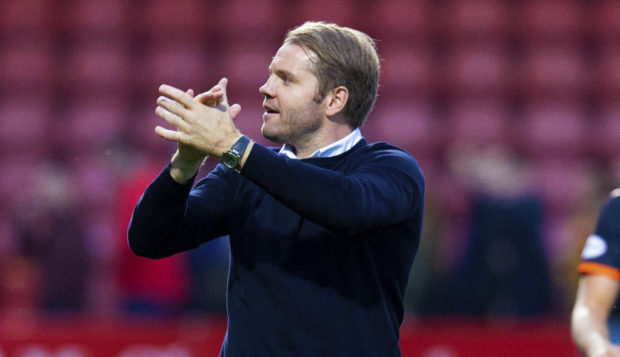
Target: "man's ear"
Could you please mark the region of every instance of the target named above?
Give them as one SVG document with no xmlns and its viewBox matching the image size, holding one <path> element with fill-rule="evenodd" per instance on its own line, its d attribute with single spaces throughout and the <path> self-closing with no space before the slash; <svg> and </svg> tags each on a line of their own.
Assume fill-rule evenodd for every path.
<svg viewBox="0 0 620 357">
<path fill-rule="evenodd" d="M 329 117 L 336 115 L 343 111 L 348 101 L 349 92 L 347 88 L 343 86 L 338 86 L 328 92 L 325 98 L 326 110 L 326 115 Z"/>
</svg>

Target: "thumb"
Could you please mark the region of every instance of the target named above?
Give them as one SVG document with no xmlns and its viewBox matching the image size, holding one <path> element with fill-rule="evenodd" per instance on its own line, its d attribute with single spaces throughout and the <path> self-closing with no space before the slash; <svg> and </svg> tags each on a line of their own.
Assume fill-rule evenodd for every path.
<svg viewBox="0 0 620 357">
<path fill-rule="evenodd" d="M 222 92 L 222 96 L 219 102 L 219 104 L 221 104 L 227 106 L 228 106 L 227 89 L 228 79 L 224 77 L 218 82 L 218 86 L 221 88 Z"/>
<path fill-rule="evenodd" d="M 234 120 L 240 112 L 241 110 L 241 106 L 238 104 L 232 104 L 234 105 L 230 106 L 230 114 L 232 119 Z"/>
</svg>

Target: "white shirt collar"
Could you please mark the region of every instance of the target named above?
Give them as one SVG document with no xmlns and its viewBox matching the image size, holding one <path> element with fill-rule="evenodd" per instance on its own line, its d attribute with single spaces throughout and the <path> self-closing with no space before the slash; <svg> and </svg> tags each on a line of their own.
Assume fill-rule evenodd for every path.
<svg viewBox="0 0 620 357">
<path fill-rule="evenodd" d="M 339 155 L 349 150 L 359 142 L 362 138 L 361 132 L 358 127 L 349 134 L 343 138 L 326 146 L 315 151 L 312 155 L 308 156 L 308 158 L 319 158 L 330 157 L 334 156 Z M 290 146 L 285 143 L 280 150 L 279 153 L 285 154 L 289 158 L 297 159 L 298 158 Z"/>
</svg>

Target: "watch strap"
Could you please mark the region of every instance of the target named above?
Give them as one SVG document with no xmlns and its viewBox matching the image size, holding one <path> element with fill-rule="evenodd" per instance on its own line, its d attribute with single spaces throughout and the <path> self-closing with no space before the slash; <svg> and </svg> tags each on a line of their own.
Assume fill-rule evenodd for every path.
<svg viewBox="0 0 620 357">
<path fill-rule="evenodd" d="M 227 168 L 232 169 L 239 170 L 242 157 L 250 141 L 249 137 L 245 136 L 240 137 L 230 149 L 221 156 L 221 161 Z"/>
<path fill-rule="evenodd" d="M 242 157 L 247 147 L 250 142 L 250 139 L 246 136 L 244 135 L 243 134 L 231 148 L 230 150 L 234 151 L 235 153 L 241 157 Z"/>
</svg>

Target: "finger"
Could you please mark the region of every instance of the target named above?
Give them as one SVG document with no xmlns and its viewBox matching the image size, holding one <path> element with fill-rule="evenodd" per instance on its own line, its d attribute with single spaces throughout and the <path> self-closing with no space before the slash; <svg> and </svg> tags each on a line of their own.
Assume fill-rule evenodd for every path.
<svg viewBox="0 0 620 357">
<path fill-rule="evenodd" d="M 215 85 L 212 88 L 205 92 L 198 95 L 198 97 L 203 96 L 210 96 L 216 94 L 220 94 L 222 93 L 222 89 L 219 83 Z"/>
<path fill-rule="evenodd" d="M 194 97 L 194 93 L 193 89 L 188 89 L 186 92 L 187 94 L 193 97 Z"/>
<path fill-rule="evenodd" d="M 162 84 L 159 88 L 159 92 L 164 95 L 172 99 L 181 104 L 187 108 L 192 109 L 195 102 L 192 96 L 185 92 L 169 85 Z"/>
<path fill-rule="evenodd" d="M 166 129 L 160 126 L 156 126 L 155 129 L 156 134 L 165 139 L 171 141 L 179 142 L 181 139 L 181 133 L 177 131 Z"/>
<path fill-rule="evenodd" d="M 175 114 L 182 118 L 183 118 L 187 115 L 188 109 L 183 105 L 174 100 L 171 99 L 163 96 L 160 96 L 157 100 L 158 105 Z"/>
<path fill-rule="evenodd" d="M 215 85 L 208 91 L 211 92 L 221 91 L 222 88 L 221 87 L 219 83 Z"/>
<path fill-rule="evenodd" d="M 240 112 L 241 110 L 241 106 L 238 104 L 233 104 L 230 108 L 230 114 L 232 119 L 234 120 Z"/>
<path fill-rule="evenodd" d="M 173 113 L 160 106 L 158 106 L 155 111 L 156 114 L 165 120 L 165 121 L 179 129 L 185 128 L 186 123 L 177 115 Z"/>
<path fill-rule="evenodd" d="M 216 106 L 220 100 L 223 94 L 220 89 L 218 92 L 208 92 L 202 93 L 196 96 L 195 99 L 199 102 L 205 105 L 210 106 Z"/>
<path fill-rule="evenodd" d="M 224 78 L 221 79 L 218 84 L 222 89 L 223 95 L 221 99 L 219 100 L 219 104 L 224 104 L 222 105 L 228 106 L 227 89 L 228 79 L 224 77 Z"/>
</svg>

